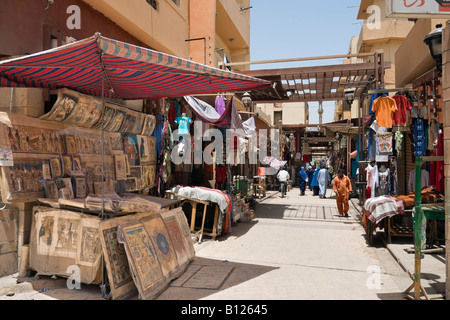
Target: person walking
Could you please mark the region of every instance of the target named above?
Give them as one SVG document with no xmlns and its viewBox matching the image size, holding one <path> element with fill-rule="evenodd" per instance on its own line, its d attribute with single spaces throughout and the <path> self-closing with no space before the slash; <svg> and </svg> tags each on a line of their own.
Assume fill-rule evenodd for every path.
<svg viewBox="0 0 450 320">
<path fill-rule="evenodd" d="M 317 177 L 320 190 L 319 193 L 320 198 L 326 198 L 326 193 L 327 187 L 331 179 L 329 171 L 327 170 L 325 166 L 322 166 L 322 168 L 319 172 L 318 177 Z"/>
<path fill-rule="evenodd" d="M 352 191 L 351 183 L 349 178 L 344 174 L 344 169 L 340 169 L 338 176 L 334 179 L 333 184 L 333 189 L 336 194 L 336 201 L 338 209 L 339 215 L 342 216 L 348 217 L 349 205 L 348 200 L 349 202 L 349 196 Z"/>
<path fill-rule="evenodd" d="M 298 173 L 299 180 L 300 194 L 301 196 L 305 195 L 306 185 L 308 178 L 308 176 L 304 168 L 305 167 L 301 167 L 301 169 Z"/>
<path fill-rule="evenodd" d="M 311 183 L 311 187 L 313 188 L 313 195 L 315 196 L 319 195 L 319 189 L 318 176 L 320 169 L 320 167 L 317 167 L 313 175 Z"/>
<path fill-rule="evenodd" d="M 283 199 L 286 194 L 287 184 L 287 183 L 290 178 L 290 176 L 288 172 L 284 168 L 280 170 L 277 176 L 277 180 L 278 179 L 280 183 L 280 188 L 281 196 Z"/>
<path fill-rule="evenodd" d="M 313 190 L 312 183 L 313 177 L 315 172 L 315 168 L 313 167 L 309 167 L 311 168 L 307 171 L 308 181 L 308 186 L 311 191 Z"/>
</svg>

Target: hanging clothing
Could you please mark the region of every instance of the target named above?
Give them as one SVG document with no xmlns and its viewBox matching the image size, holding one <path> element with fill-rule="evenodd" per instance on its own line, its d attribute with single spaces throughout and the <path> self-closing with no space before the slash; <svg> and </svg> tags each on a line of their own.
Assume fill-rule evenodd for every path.
<svg viewBox="0 0 450 320">
<path fill-rule="evenodd" d="M 225 112 L 226 108 L 226 102 L 224 97 L 220 96 L 217 96 L 215 102 L 215 109 L 220 116 Z"/>
<path fill-rule="evenodd" d="M 377 167 L 376 163 L 373 167 L 369 164 L 366 169 L 366 177 L 367 185 L 370 189 L 370 198 L 374 198 L 376 193 L 376 189 L 379 185 L 378 165 Z"/>
<path fill-rule="evenodd" d="M 189 125 L 193 122 L 191 118 L 185 116 L 183 117 L 184 116 L 176 118 L 175 123 L 177 123 L 179 127 L 178 128 L 178 134 L 181 135 L 185 134 L 189 134 Z"/>
<path fill-rule="evenodd" d="M 388 162 L 390 154 L 391 156 L 392 154 L 392 152 L 380 152 L 379 141 L 380 140 L 378 134 L 382 134 L 387 132 L 388 130 L 388 128 L 382 127 L 378 127 L 377 132 L 376 136 L 375 134 L 376 152 L 376 156 L 375 158 L 376 162 Z"/>
<path fill-rule="evenodd" d="M 397 131 L 395 134 L 395 148 L 397 152 L 397 155 L 398 157 L 401 156 L 402 147 L 403 137 L 403 133 L 401 131 Z"/>
<path fill-rule="evenodd" d="M 426 141 L 425 132 L 426 131 L 424 119 L 420 118 L 413 118 L 413 125 L 414 147 L 414 155 L 415 157 L 419 157 L 426 156 L 426 152 L 425 141 Z"/>
<path fill-rule="evenodd" d="M 429 126 L 428 131 L 428 145 L 427 150 L 432 151 L 434 151 L 436 148 L 435 141 L 437 140 L 438 136 L 438 134 L 436 134 L 436 127 L 440 127 L 439 126 L 435 120 L 432 120 Z"/>
<path fill-rule="evenodd" d="M 375 111 L 373 109 L 373 105 L 375 100 L 376 100 L 380 97 L 386 97 L 387 95 L 387 93 L 383 93 L 385 92 L 381 93 L 375 93 L 371 94 L 370 98 L 369 109 L 369 114 L 375 114 Z"/>
<path fill-rule="evenodd" d="M 380 127 L 392 128 L 393 121 L 394 115 L 397 110 L 397 106 L 395 100 L 389 97 L 380 97 L 375 100 L 372 108 L 376 115 L 377 125 Z"/>
<path fill-rule="evenodd" d="M 379 186 L 377 196 L 390 195 L 391 193 L 391 184 L 390 175 L 391 177 L 390 169 L 381 168 L 380 167 L 378 176 L 379 182 Z"/>
<path fill-rule="evenodd" d="M 376 160 L 377 148 L 377 144 L 376 133 L 378 129 L 377 122 L 375 119 L 370 126 L 369 138 L 368 149 L 368 161 L 374 161 Z"/>
<path fill-rule="evenodd" d="M 157 155 L 158 157 L 161 153 L 162 149 L 162 133 L 164 125 L 164 115 L 158 115 L 157 118 L 157 123 L 153 132 L 151 136 L 156 138 L 156 147 Z"/>
<path fill-rule="evenodd" d="M 310 161 L 310 156 L 305 154 L 304 154 L 302 159 L 302 163 L 309 163 Z"/>
<path fill-rule="evenodd" d="M 391 153 L 393 152 L 393 137 L 392 133 L 388 132 L 384 133 L 377 133 L 378 143 L 378 147 L 380 154 Z"/>
<path fill-rule="evenodd" d="M 445 184 L 444 165 L 444 161 L 439 161 L 441 162 L 436 162 L 436 187 L 437 191 L 443 194 L 444 194 L 445 190 Z M 445 133 L 441 132 L 438 137 L 438 141 L 436 149 L 437 149 L 437 156 L 443 156 L 444 154 L 444 134 Z"/>
<path fill-rule="evenodd" d="M 391 98 L 395 100 L 397 106 L 397 110 L 394 115 L 393 122 L 394 125 L 404 125 L 406 124 L 407 116 L 407 111 L 410 111 L 412 108 L 412 104 L 410 100 L 405 96 L 401 95 L 396 95 Z"/>
<path fill-rule="evenodd" d="M 168 119 L 170 124 L 172 124 L 174 123 L 176 118 L 177 118 L 175 105 L 175 101 L 173 101 L 170 106 L 168 113 Z"/>
<path fill-rule="evenodd" d="M 430 176 L 428 171 L 424 169 L 422 169 L 421 174 L 421 188 L 428 187 L 430 184 Z M 411 170 L 409 178 L 408 185 L 409 192 L 415 192 L 415 186 L 416 170 L 414 169 L 412 170 Z"/>
</svg>

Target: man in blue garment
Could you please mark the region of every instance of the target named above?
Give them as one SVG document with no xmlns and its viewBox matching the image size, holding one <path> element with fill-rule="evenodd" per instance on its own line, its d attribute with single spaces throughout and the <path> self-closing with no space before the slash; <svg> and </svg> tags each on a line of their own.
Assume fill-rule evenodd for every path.
<svg viewBox="0 0 450 320">
<path fill-rule="evenodd" d="M 322 168 L 319 172 L 317 179 L 318 180 L 319 188 L 320 189 L 319 194 L 320 198 L 326 198 L 326 193 L 327 187 L 329 183 L 331 180 L 330 174 L 328 170 L 325 166 L 322 166 Z"/>
</svg>

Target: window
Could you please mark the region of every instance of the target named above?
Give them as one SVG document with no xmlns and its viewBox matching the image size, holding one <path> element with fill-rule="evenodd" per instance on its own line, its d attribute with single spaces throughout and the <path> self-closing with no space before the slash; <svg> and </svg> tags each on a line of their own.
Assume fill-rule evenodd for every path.
<svg viewBox="0 0 450 320">
<path fill-rule="evenodd" d="M 282 111 L 274 111 L 274 125 L 277 125 L 279 121 L 282 121 Z"/>
<path fill-rule="evenodd" d="M 155 0 L 146 0 L 148 4 L 150 4 L 156 11 L 157 9 L 157 1 Z"/>
</svg>

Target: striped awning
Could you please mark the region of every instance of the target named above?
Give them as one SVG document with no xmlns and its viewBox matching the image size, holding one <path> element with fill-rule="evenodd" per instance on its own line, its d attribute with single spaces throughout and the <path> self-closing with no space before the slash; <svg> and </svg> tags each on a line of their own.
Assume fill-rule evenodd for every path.
<svg viewBox="0 0 450 320">
<path fill-rule="evenodd" d="M 207 66 L 166 54 L 103 37 L 98 33 L 91 37 L 53 49 L 18 58 L 0 62 L 0 87 L 26 87 L 56 89 L 65 87 L 85 94 L 102 97 L 102 78 L 104 81 L 104 97 L 129 100 L 191 95 L 209 93 L 245 91 L 256 89 L 263 89 L 272 85 L 268 81 Z"/>
</svg>

